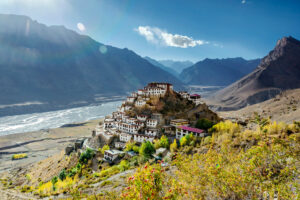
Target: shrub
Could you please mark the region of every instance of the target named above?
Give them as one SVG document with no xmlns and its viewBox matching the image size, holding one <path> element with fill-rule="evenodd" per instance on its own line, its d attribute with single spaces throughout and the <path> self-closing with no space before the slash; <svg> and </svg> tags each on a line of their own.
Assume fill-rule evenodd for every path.
<svg viewBox="0 0 300 200">
<path fill-rule="evenodd" d="M 111 185 L 112 183 L 112 181 L 106 180 L 104 181 L 100 184 L 102 187 L 107 185 Z"/>
<path fill-rule="evenodd" d="M 240 125 L 239 125 L 236 123 L 230 122 L 232 121 L 226 120 L 228 121 L 217 123 L 219 124 L 214 125 L 211 129 L 211 131 L 217 134 L 217 135 L 228 134 L 231 136 L 234 136 L 238 134 L 239 132 L 240 134 L 241 129 Z"/>
<path fill-rule="evenodd" d="M 12 156 L 12 160 L 16 160 L 26 158 L 29 156 L 25 153 L 22 154 L 15 154 Z"/>
<path fill-rule="evenodd" d="M 86 151 L 81 154 L 79 160 L 80 163 L 84 163 L 87 164 L 88 160 L 92 158 L 94 155 L 94 153 L 92 149 L 88 148 L 87 147 Z"/>
<path fill-rule="evenodd" d="M 153 144 L 151 142 L 147 141 L 143 143 L 142 144 L 139 150 L 139 154 L 147 158 L 151 156 L 154 152 L 155 154 L 155 149 Z"/>
<path fill-rule="evenodd" d="M 195 127 L 201 129 L 207 130 L 211 128 L 214 124 L 213 122 L 209 120 L 204 118 L 205 119 L 199 119 L 196 123 Z"/>
<path fill-rule="evenodd" d="M 32 187 L 27 185 L 25 185 L 21 188 L 21 192 L 24 193 L 28 193 L 32 191 Z"/>
<path fill-rule="evenodd" d="M 121 172 L 126 170 L 129 169 L 130 166 L 128 161 L 126 160 L 122 160 L 118 166 Z"/>
<path fill-rule="evenodd" d="M 165 148 L 169 148 L 169 142 L 168 138 L 164 135 L 160 138 L 160 146 Z"/>
<path fill-rule="evenodd" d="M 132 150 L 137 153 L 139 152 L 139 147 L 135 145 L 132 147 Z"/>
<path fill-rule="evenodd" d="M 170 146 L 170 151 L 173 152 L 177 151 L 177 142 L 175 138 L 173 142 Z"/>
<path fill-rule="evenodd" d="M 204 140 L 203 144 L 206 145 L 211 143 L 212 139 L 212 137 L 210 136 L 208 136 L 204 138 Z"/>
<path fill-rule="evenodd" d="M 180 146 L 184 146 L 187 145 L 188 142 L 186 137 L 185 136 L 181 138 L 180 141 Z"/>
<path fill-rule="evenodd" d="M 56 189 L 55 185 L 58 181 L 58 180 L 57 176 L 54 176 L 51 181 L 54 192 Z"/>
<path fill-rule="evenodd" d="M 155 149 L 161 148 L 161 147 L 165 148 L 169 148 L 169 142 L 168 138 L 164 135 L 159 139 L 161 140 L 156 140 L 154 141 L 154 145 Z"/>
<path fill-rule="evenodd" d="M 66 177 L 66 172 L 64 168 L 60 173 L 59 175 L 59 179 L 63 181 Z"/>
<path fill-rule="evenodd" d="M 110 149 L 111 148 L 107 145 L 104 145 L 101 150 L 101 152 L 103 155 L 105 151 Z"/>
<path fill-rule="evenodd" d="M 28 181 L 31 181 L 31 178 L 30 174 L 26 174 L 25 176 Z"/>
<path fill-rule="evenodd" d="M 193 134 L 189 134 L 187 135 L 186 135 L 180 139 L 180 145 L 182 146 L 191 145 L 191 143 L 195 138 Z"/>
<path fill-rule="evenodd" d="M 132 151 L 134 146 L 135 146 L 135 142 L 132 142 L 130 141 L 126 143 L 125 147 L 125 151 Z"/>
<path fill-rule="evenodd" d="M 130 200 L 133 199 L 141 199 L 154 200 L 161 199 L 160 194 L 162 190 L 163 186 L 163 179 L 165 174 L 162 172 L 162 168 L 159 164 L 153 165 L 146 164 L 145 166 L 138 169 L 137 170 L 135 174 L 131 177 L 129 177 L 128 182 L 129 187 L 128 187 L 122 191 L 121 198 Z"/>
<path fill-rule="evenodd" d="M 77 174 L 78 171 L 81 171 L 82 167 L 80 163 L 79 163 L 75 166 L 77 167 L 72 168 L 70 172 L 68 174 L 69 178 L 70 177 L 76 176 L 74 175 Z"/>
</svg>

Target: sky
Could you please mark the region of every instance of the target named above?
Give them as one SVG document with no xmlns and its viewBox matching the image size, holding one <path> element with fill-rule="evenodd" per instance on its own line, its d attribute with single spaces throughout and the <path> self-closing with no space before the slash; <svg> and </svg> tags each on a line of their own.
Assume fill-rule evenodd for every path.
<svg viewBox="0 0 300 200">
<path fill-rule="evenodd" d="M 217 58 L 240 57 L 247 59 L 261 58 L 274 48 L 277 40 L 285 36 L 292 36 L 300 40 L 300 0 L 295 0 L 0 0 L 0 14 L 15 14 L 26 15 L 39 22 L 48 25 L 62 25 L 81 34 L 88 35 L 99 42 L 121 48 L 128 48 L 143 56 L 148 56 L 158 60 L 166 59 L 198 61 L 207 58 Z"/>
</svg>

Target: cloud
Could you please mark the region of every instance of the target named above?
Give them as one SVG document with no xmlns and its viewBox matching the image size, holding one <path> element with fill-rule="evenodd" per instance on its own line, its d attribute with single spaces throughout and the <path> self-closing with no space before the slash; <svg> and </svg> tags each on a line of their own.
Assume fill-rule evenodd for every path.
<svg viewBox="0 0 300 200">
<path fill-rule="evenodd" d="M 202 45 L 210 43 L 209 42 L 202 40 L 195 40 L 192 38 L 187 36 L 176 34 L 172 34 L 160 29 L 156 27 L 144 26 L 140 26 L 137 28 L 133 30 L 137 31 L 141 36 L 145 36 L 146 40 L 152 43 L 166 46 L 183 48 L 194 47 L 198 45 Z"/>
<path fill-rule="evenodd" d="M 241 3 L 244 4 L 246 3 L 246 0 L 242 0 Z"/>
<path fill-rule="evenodd" d="M 79 23 L 78 22 L 77 27 L 81 32 L 84 32 L 86 29 L 84 25 L 85 24 Z"/>
<path fill-rule="evenodd" d="M 214 47 L 218 47 L 223 48 L 224 46 L 222 44 L 214 43 L 213 44 Z"/>
</svg>

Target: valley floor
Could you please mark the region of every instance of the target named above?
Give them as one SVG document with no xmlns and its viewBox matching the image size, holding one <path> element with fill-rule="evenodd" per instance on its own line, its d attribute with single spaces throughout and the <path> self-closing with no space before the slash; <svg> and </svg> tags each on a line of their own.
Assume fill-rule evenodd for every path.
<svg viewBox="0 0 300 200">
<path fill-rule="evenodd" d="M 64 127 L 52 129 L 23 133 L 0 136 L 0 173 L 9 170 L 24 167 L 40 161 L 45 159 L 51 156 L 59 153 L 70 143 L 81 137 L 86 137 L 91 136 L 93 130 L 96 125 L 101 120 L 97 119 L 82 123 L 77 123 L 64 126 Z M 24 159 L 18 160 L 12 160 L 12 155 L 20 153 L 26 153 L 29 157 Z"/>
</svg>

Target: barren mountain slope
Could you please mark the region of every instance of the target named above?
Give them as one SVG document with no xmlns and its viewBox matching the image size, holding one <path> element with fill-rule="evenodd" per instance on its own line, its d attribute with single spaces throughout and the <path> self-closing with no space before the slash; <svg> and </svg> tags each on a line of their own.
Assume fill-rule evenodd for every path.
<svg viewBox="0 0 300 200">
<path fill-rule="evenodd" d="M 226 119 L 235 118 L 245 120 L 253 117 L 255 112 L 261 116 L 265 118 L 271 117 L 272 120 L 278 121 L 282 121 L 287 123 L 291 123 L 294 121 L 300 121 L 300 89 L 296 89 L 294 90 L 288 90 L 267 101 L 249 106 L 239 110 L 235 111 L 219 112 L 218 114 L 222 117 Z"/>
<path fill-rule="evenodd" d="M 260 64 L 253 72 L 227 87 L 216 94 L 210 102 L 220 110 L 234 110 L 245 107 L 245 106 L 255 104 L 269 99 L 274 97 L 282 91 L 289 89 L 293 89 L 300 88 L 300 41 L 297 40 L 291 37 L 285 37 L 278 41 L 274 50 L 269 53 L 266 57 L 264 57 Z"/>
</svg>

